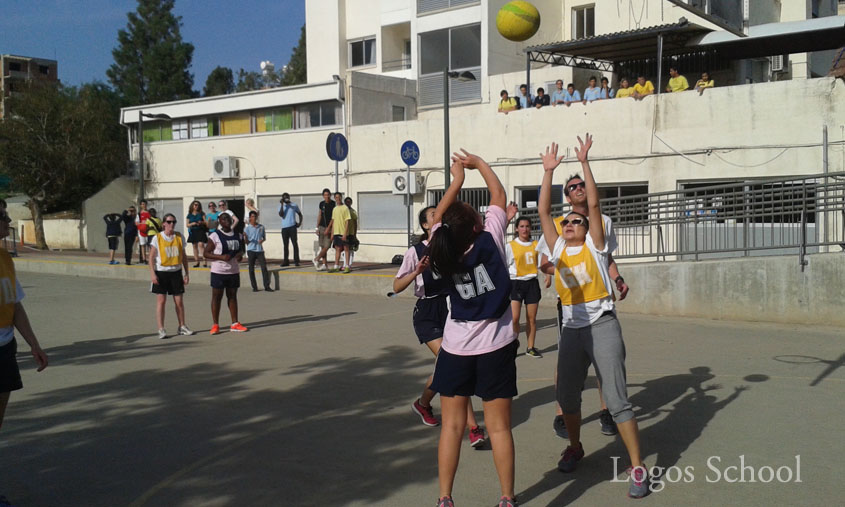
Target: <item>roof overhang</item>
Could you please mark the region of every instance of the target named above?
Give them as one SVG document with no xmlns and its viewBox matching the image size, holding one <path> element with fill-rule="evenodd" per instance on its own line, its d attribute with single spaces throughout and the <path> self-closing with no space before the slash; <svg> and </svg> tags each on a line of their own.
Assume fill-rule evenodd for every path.
<svg viewBox="0 0 845 507">
<path fill-rule="evenodd" d="M 716 51 L 721 55 L 730 59 L 740 59 L 764 57 L 782 54 L 790 54 L 835 49 L 845 46 L 845 16 L 831 16 L 792 22 L 774 23 L 752 26 L 747 37 L 741 38 L 727 32 L 718 31 L 703 35 L 699 40 L 691 41 L 690 49 L 698 49 L 706 51 Z"/>
</svg>

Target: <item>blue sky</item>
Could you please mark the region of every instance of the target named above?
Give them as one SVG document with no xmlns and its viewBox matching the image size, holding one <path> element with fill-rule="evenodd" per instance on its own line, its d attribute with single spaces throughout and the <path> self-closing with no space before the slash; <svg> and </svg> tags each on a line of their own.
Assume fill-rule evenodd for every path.
<svg viewBox="0 0 845 507">
<path fill-rule="evenodd" d="M 96 80 L 107 82 L 106 70 L 113 62 L 111 51 L 116 46 L 118 30 L 127 27 L 127 12 L 136 10 L 137 0 L 3 0 L 0 10 L 0 53 L 58 59 L 59 77 L 64 84 L 76 85 Z M 195 46 L 191 71 L 194 76 L 194 88 L 201 91 L 208 74 L 218 65 L 230 67 L 236 73 L 239 68 L 258 71 L 260 60 L 271 60 L 279 68 L 288 62 L 292 49 L 296 45 L 305 17 L 304 10 L 305 0 L 175 0 L 175 14 L 182 16 L 182 38 Z"/>
</svg>

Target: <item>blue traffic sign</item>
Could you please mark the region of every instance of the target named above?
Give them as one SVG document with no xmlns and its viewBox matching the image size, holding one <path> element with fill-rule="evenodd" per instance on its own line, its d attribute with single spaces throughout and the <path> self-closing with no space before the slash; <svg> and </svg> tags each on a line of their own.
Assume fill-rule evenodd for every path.
<svg viewBox="0 0 845 507">
<path fill-rule="evenodd" d="M 420 157 L 420 153 L 418 145 L 414 142 L 409 140 L 409 141 L 404 142 L 400 150 L 400 155 L 402 160 L 405 165 L 412 166 L 418 162 Z"/>
<path fill-rule="evenodd" d="M 347 156 L 349 152 L 349 147 L 348 142 L 344 135 L 339 133 L 330 133 L 327 138 L 326 148 L 329 159 L 337 161 L 343 161 Z"/>
</svg>

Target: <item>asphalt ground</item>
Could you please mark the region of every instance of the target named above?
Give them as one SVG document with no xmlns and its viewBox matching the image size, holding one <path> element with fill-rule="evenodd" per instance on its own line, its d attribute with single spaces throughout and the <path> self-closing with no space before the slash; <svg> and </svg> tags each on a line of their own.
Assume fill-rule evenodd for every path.
<svg viewBox="0 0 845 507">
<path fill-rule="evenodd" d="M 37 374 L 25 343 L 18 344 L 25 389 L 13 393 L 0 436 L 0 492 L 18 506 L 102 506 L 345 505 L 432 506 L 437 496 L 436 448 L 439 430 L 423 426 L 409 408 L 433 367 L 433 357 L 414 337 L 410 322 L 413 299 L 286 292 L 266 293 L 240 289 L 241 321 L 252 329 L 247 333 L 210 336 L 209 287 L 191 284 L 186 295 L 187 319 L 196 336 L 157 340 L 153 298 L 144 282 L 21 273 L 28 311 L 51 365 Z M 843 328 L 739 323 L 620 314 L 627 347 L 629 394 L 639 418 L 646 464 L 666 468 L 661 490 L 642 500 L 626 499 L 627 484 L 613 481 L 615 455 L 620 473 L 628 465 L 621 439 L 599 434 L 598 401 L 592 369 L 583 398 L 585 457 L 574 474 L 559 473 L 555 466 L 565 443 L 552 432 L 556 346 L 553 309 L 540 307 L 538 345 L 544 358 L 517 357 L 519 396 L 513 401 L 513 430 L 516 447 L 516 491 L 522 505 L 839 505 L 845 489 L 841 477 L 845 446 L 841 422 L 845 409 L 845 344 Z M 456 506 L 495 505 L 499 489 L 489 449 L 473 451 L 465 440 L 454 492 Z M 176 331 L 175 314 L 168 304 L 168 331 Z M 746 464 L 744 482 L 727 482 L 738 478 L 740 459 Z M 770 471 L 791 482 L 767 481 Z M 230 323 L 224 306 L 220 324 Z"/>
</svg>

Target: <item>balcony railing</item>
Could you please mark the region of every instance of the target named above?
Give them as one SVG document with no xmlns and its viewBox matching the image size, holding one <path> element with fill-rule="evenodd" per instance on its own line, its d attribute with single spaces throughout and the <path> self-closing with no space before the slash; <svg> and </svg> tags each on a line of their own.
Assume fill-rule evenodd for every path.
<svg viewBox="0 0 845 507">
<path fill-rule="evenodd" d="M 480 0 L 417 0 L 417 13 L 420 14 L 453 8 L 471 4 L 478 4 Z"/>
<path fill-rule="evenodd" d="M 382 64 L 382 72 L 387 72 L 405 70 L 411 69 L 411 60 L 410 55 L 397 60 L 385 61 Z"/>
<path fill-rule="evenodd" d="M 470 71 L 476 79 L 471 81 L 460 81 L 456 79 L 450 79 L 450 103 L 457 103 L 475 101 L 481 100 L 481 67 L 471 67 L 473 68 L 455 69 L 449 70 L 459 72 Z M 419 106 L 422 107 L 438 105 L 442 105 L 444 96 L 443 83 L 443 73 L 439 72 L 431 74 L 421 75 L 418 81 L 418 88 Z"/>
</svg>

